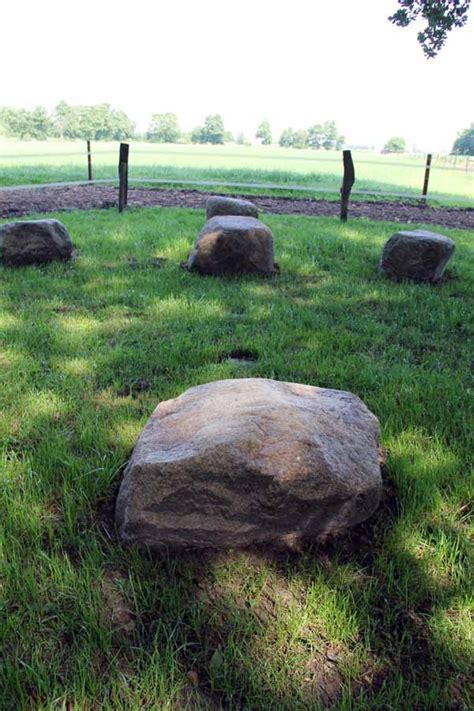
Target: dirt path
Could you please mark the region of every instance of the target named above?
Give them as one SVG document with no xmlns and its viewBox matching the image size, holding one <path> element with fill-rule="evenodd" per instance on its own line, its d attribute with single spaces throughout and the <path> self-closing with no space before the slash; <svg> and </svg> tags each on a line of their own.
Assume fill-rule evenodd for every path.
<svg viewBox="0 0 474 711">
<path fill-rule="evenodd" d="M 78 186 L 26 189 L 0 190 L 0 217 L 6 218 L 42 212 L 79 209 L 110 208 L 116 206 L 117 196 L 117 189 L 109 186 L 83 185 Z M 349 217 L 417 224 L 429 224 L 474 230 L 474 208 L 436 208 L 420 204 L 393 202 L 374 202 L 352 201 L 349 208 Z M 159 189 L 133 188 L 129 189 L 129 207 L 155 206 L 204 208 L 207 195 L 195 190 Z M 334 201 L 278 197 L 257 197 L 249 196 L 262 212 L 281 214 L 294 214 L 314 216 L 339 216 L 339 203 Z"/>
</svg>

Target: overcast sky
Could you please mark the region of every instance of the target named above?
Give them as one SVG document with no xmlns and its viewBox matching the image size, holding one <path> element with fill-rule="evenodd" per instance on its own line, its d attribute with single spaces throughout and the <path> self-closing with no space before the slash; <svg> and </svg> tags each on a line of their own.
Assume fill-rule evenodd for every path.
<svg viewBox="0 0 474 711">
<path fill-rule="evenodd" d="M 422 150 L 449 150 L 458 131 L 474 121 L 474 7 L 466 28 L 453 31 L 437 59 L 426 60 L 416 40 L 417 27 L 397 28 L 386 19 L 397 7 L 396 0 L 241 0 L 237 3 L 214 0 L 136 0 L 127 3 L 116 0 L 82 0 L 78 2 L 59 0 L 18 0 L 13 3 L 4 1 L 0 13 L 2 32 L 0 47 L 0 105 L 53 108 L 62 98 L 70 103 L 108 102 L 124 110 L 144 129 L 152 112 L 177 112 L 182 128 L 189 129 L 202 122 L 207 113 L 222 113 L 227 129 L 253 137 L 259 121 L 268 117 L 276 137 L 284 127 L 300 128 L 334 118 L 348 143 L 381 145 L 389 136 L 400 135 Z"/>
</svg>

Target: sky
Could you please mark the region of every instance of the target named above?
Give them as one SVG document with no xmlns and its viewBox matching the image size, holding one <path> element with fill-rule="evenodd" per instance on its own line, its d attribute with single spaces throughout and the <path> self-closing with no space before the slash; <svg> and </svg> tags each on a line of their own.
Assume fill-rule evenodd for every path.
<svg viewBox="0 0 474 711">
<path fill-rule="evenodd" d="M 244 133 L 252 141 L 261 119 L 268 118 L 276 139 L 284 127 L 303 128 L 333 118 L 349 144 L 381 146 L 390 136 L 404 136 L 409 147 L 432 152 L 449 151 L 458 131 L 474 122 L 474 6 L 466 27 L 453 30 L 438 58 L 426 60 L 415 38 L 419 27 L 397 28 L 386 19 L 398 8 L 396 0 L 241 0 L 237 3 L 214 0 L 136 0 L 129 2 L 102 0 L 18 0 L 0 5 L 2 37 L 0 44 L 0 105 L 31 108 L 41 104 L 51 111 L 60 100 L 83 104 L 107 102 L 124 111 L 145 131 L 152 113 L 175 112 L 184 131 L 202 123 L 207 114 L 221 113 L 227 130 Z"/>
</svg>

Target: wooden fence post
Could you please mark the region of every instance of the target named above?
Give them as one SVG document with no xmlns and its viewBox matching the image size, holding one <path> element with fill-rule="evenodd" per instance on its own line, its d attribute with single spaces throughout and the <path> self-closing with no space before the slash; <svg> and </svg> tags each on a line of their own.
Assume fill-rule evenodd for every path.
<svg viewBox="0 0 474 711">
<path fill-rule="evenodd" d="M 431 166 L 432 154 L 427 154 L 426 161 L 424 179 L 423 187 L 422 192 L 422 196 L 425 197 L 427 196 L 428 190 L 429 181 L 430 173 Z"/>
<path fill-rule="evenodd" d="M 88 172 L 88 180 L 92 182 L 92 170 L 91 149 L 91 144 L 90 140 L 87 140 L 87 152 Z"/>
<path fill-rule="evenodd" d="M 344 173 L 342 186 L 340 190 L 341 198 L 340 218 L 342 222 L 347 222 L 349 199 L 352 187 L 355 181 L 355 171 L 351 153 L 351 150 L 343 150 L 343 159 Z"/>
<path fill-rule="evenodd" d="M 119 164 L 118 170 L 119 174 L 119 192 L 118 211 L 121 213 L 127 205 L 128 195 L 128 170 L 129 148 L 129 144 L 125 143 L 120 143 Z"/>
</svg>

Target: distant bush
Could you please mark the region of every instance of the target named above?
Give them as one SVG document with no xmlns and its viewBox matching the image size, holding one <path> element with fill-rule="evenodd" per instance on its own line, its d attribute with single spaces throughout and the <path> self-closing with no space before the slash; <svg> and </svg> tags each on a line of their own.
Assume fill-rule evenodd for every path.
<svg viewBox="0 0 474 711">
<path fill-rule="evenodd" d="M 402 137 L 391 137 L 386 143 L 382 150 L 382 153 L 403 153 L 406 149 L 406 140 Z"/>
</svg>

